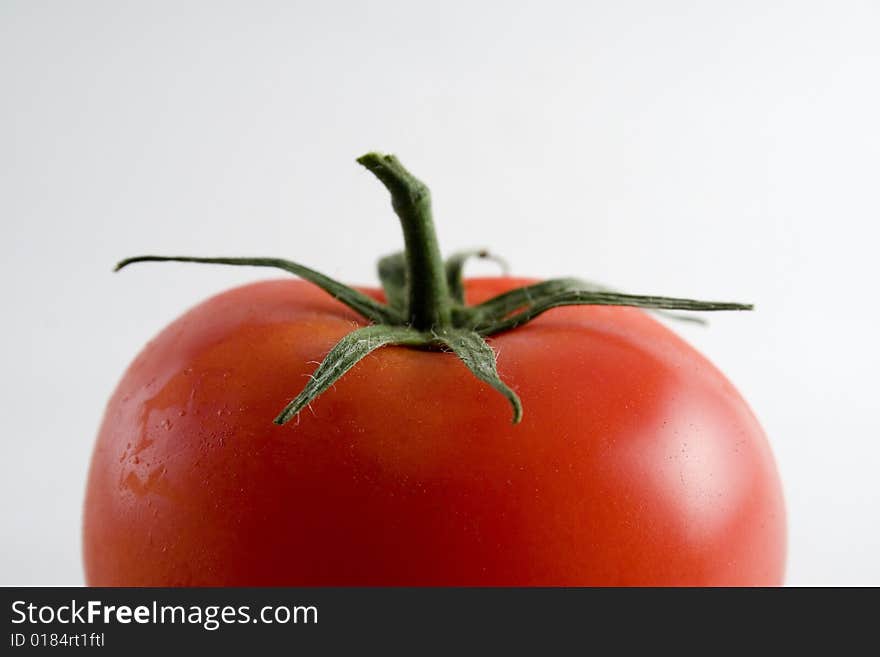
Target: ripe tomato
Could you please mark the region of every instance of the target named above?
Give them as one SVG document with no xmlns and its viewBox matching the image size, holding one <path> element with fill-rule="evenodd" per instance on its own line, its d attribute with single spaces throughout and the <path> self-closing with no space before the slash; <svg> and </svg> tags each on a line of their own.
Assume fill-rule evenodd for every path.
<svg viewBox="0 0 880 657">
<path fill-rule="evenodd" d="M 512 425 L 506 400 L 474 377 L 454 354 L 389 346 L 371 353 L 295 419 L 282 427 L 271 422 L 336 341 L 366 320 L 308 282 L 285 280 L 255 283 L 210 298 L 167 327 L 132 363 L 109 402 L 91 465 L 85 511 L 84 539 L 87 582 L 95 585 L 778 585 L 783 579 L 785 544 L 784 511 L 779 480 L 765 436 L 743 399 L 715 367 L 664 326 L 639 309 L 595 306 L 556 308 L 524 326 L 488 338 L 498 355 L 498 370 L 521 397 L 525 411 L 521 424 Z M 473 304 L 527 282 L 507 277 L 466 281 L 466 299 Z"/>
</svg>

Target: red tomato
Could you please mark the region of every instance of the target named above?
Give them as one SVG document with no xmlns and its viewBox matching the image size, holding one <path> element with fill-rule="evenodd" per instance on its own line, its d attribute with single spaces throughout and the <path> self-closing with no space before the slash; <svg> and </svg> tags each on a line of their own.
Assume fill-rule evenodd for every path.
<svg viewBox="0 0 880 657">
<path fill-rule="evenodd" d="M 390 346 L 370 354 L 287 426 L 271 421 L 298 391 L 327 351 L 364 319 L 309 283 L 284 279 L 248 285 L 209 299 L 168 326 L 131 364 L 108 405 L 91 465 L 85 512 L 85 566 L 89 585 L 779 585 L 783 579 L 785 544 L 784 508 L 774 461 L 760 426 L 737 391 L 704 357 L 643 311 L 629 308 L 584 306 L 553 309 L 526 326 L 491 337 L 501 375 L 520 394 L 525 412 L 521 425 L 511 424 L 508 401 L 474 377 L 454 354 Z M 527 282 L 517 278 L 468 280 L 467 299 L 473 304 Z"/>
</svg>

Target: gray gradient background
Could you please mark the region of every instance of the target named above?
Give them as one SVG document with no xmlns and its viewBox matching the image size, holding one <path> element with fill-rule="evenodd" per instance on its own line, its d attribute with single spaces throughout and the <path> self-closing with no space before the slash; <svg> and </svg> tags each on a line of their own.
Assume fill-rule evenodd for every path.
<svg viewBox="0 0 880 657">
<path fill-rule="evenodd" d="M 447 249 L 490 244 L 525 275 L 585 275 L 629 291 L 755 301 L 757 313 L 713 317 L 712 328 L 675 327 L 722 368 L 747 397 L 769 434 L 784 479 L 790 526 L 789 584 L 880 584 L 880 437 L 876 293 L 880 163 L 880 4 L 872 1 L 798 2 L 165 2 L 0 0 L 0 221 L 3 315 L 0 460 L 0 584 L 81 584 L 80 510 L 90 450 L 104 405 L 122 371 L 146 340 L 184 310 L 213 292 L 265 276 L 267 272 L 177 265 L 142 266 L 115 276 L 109 271 L 118 258 L 143 252 L 289 256 L 352 282 L 372 282 L 373 259 L 402 243 L 386 194 L 352 159 L 370 148 L 394 151 L 433 187 L 441 240 Z"/>
</svg>

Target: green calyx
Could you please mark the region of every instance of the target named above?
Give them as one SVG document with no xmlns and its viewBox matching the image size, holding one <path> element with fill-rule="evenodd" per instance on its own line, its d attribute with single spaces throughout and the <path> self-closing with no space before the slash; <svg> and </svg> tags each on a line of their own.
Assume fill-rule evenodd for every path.
<svg viewBox="0 0 880 657">
<path fill-rule="evenodd" d="M 304 388 L 273 421 L 277 424 L 287 423 L 370 352 L 387 345 L 435 349 L 454 353 L 478 379 L 490 385 L 507 398 L 513 410 L 513 423 L 521 422 L 523 408 L 518 396 L 498 375 L 495 353 L 484 338 L 522 326 L 554 307 L 578 305 L 629 306 L 655 310 L 680 320 L 703 321 L 685 315 L 673 314 L 669 310 L 701 311 L 752 310 L 750 304 L 624 294 L 575 278 L 553 279 L 514 289 L 476 305 L 467 305 L 464 298 L 463 268 L 473 257 L 495 260 L 506 270 L 506 263 L 484 250 L 463 251 L 442 260 L 434 228 L 428 187 L 406 170 L 395 156 L 369 153 L 356 160 L 378 178 L 391 193 L 392 205 L 404 232 L 405 250 L 382 258 L 377 266 L 387 303 L 381 303 L 351 287 L 298 263 L 276 258 L 222 258 L 148 255 L 125 259 L 117 264 L 116 271 L 135 262 L 166 261 L 270 267 L 287 271 L 314 284 L 366 318 L 371 323 L 346 335 L 329 351 Z"/>
</svg>

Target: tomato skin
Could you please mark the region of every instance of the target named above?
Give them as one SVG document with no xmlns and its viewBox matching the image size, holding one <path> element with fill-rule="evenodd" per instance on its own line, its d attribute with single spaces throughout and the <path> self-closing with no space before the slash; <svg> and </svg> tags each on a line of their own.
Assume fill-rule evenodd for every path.
<svg viewBox="0 0 880 657">
<path fill-rule="evenodd" d="M 785 517 L 780 483 L 766 438 L 746 403 L 717 369 L 668 329 L 640 310 L 614 307 L 556 308 L 526 326 L 492 337 L 501 376 L 519 393 L 525 411 L 521 425 L 513 425 L 505 398 L 475 378 L 454 355 L 399 347 L 379 349 L 361 362 L 287 426 L 271 423 L 334 343 L 365 320 L 310 284 L 294 279 L 256 283 L 225 292 L 192 309 L 161 332 L 132 363 L 109 402 L 92 459 L 85 506 L 84 549 L 87 583 L 94 586 L 538 585 L 781 585 L 785 558 Z M 506 278 L 468 280 L 467 297 L 472 304 L 529 281 Z"/>
</svg>

